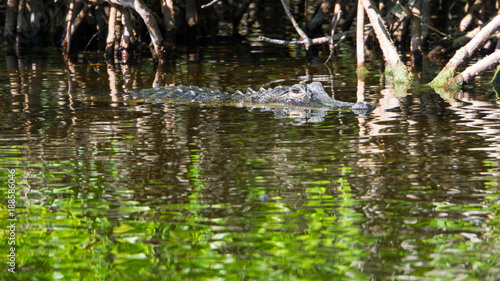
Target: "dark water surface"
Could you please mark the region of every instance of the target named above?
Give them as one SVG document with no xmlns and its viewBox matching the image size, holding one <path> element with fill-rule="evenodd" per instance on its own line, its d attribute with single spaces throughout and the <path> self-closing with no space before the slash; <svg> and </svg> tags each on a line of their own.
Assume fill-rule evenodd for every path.
<svg viewBox="0 0 500 281">
<path fill-rule="evenodd" d="M 291 112 L 287 117 L 271 111 L 233 107 L 140 103 L 130 99 L 130 91 L 156 86 L 187 84 L 221 89 L 225 91 L 319 80 L 341 100 L 356 101 L 357 84 L 352 50 L 343 49 L 331 65 L 324 66 L 319 59 L 305 59 L 299 49 L 273 48 L 264 49 L 258 44 L 227 42 L 198 53 L 183 55 L 173 64 L 158 70 L 150 59 L 144 58 L 133 65 L 106 65 L 101 53 L 78 53 L 68 69 L 59 51 L 49 49 L 20 56 L 1 54 L 0 67 L 0 172 L 2 176 L 1 235 L 1 280 L 500 280 L 500 209 L 499 205 L 500 111 L 496 94 L 491 86 L 480 83 L 458 97 L 439 95 L 418 83 L 428 82 L 437 68 L 427 61 L 423 73 L 415 73 L 414 86 L 401 98 L 385 85 L 381 61 L 371 58 L 365 88 L 365 98 L 379 107 L 369 115 L 357 115 L 351 112 L 331 111 L 305 117 L 303 112 Z M 16 180 L 15 245 L 9 245 L 8 179 L 10 168 Z M 14 246 L 16 274 L 8 273 L 7 259 Z"/>
</svg>

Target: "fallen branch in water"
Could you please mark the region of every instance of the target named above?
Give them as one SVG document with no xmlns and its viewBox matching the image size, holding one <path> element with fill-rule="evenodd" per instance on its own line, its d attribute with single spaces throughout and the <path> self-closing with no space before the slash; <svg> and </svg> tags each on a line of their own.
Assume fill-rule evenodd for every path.
<svg viewBox="0 0 500 281">
<path fill-rule="evenodd" d="M 456 76 L 444 85 L 443 88 L 453 89 L 459 87 L 464 83 L 468 82 L 478 75 L 487 70 L 499 64 L 500 62 L 500 50 L 496 50 L 495 52 L 487 56 L 480 60 L 476 63 L 468 67 L 461 73 Z"/>
<path fill-rule="evenodd" d="M 434 87 L 440 87 L 444 85 L 449 82 L 454 75 L 456 69 L 460 64 L 471 56 L 478 49 L 480 45 L 486 41 L 489 37 L 500 25 L 500 15 L 498 15 L 490 21 L 472 40 L 463 47 L 458 50 L 445 66 L 433 80 L 428 84 Z"/>
</svg>

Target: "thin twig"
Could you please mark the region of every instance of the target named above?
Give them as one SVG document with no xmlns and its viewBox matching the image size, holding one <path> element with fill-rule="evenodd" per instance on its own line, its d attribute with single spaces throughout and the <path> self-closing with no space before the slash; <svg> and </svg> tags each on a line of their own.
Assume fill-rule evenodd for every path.
<svg viewBox="0 0 500 281">
<path fill-rule="evenodd" d="M 303 39 L 306 43 L 304 44 L 306 49 L 307 50 L 308 50 L 311 44 L 311 40 L 306 34 L 299 26 L 293 17 L 284 0 L 280 0 L 284 9 L 286 14 L 292 23 L 292 24 L 297 32 Z"/>
<path fill-rule="evenodd" d="M 439 34 L 445 38 L 449 37 L 450 36 L 446 34 L 433 27 L 426 23 L 423 23 L 423 25 L 424 25 L 435 32 Z"/>
<path fill-rule="evenodd" d="M 95 37 L 100 33 L 108 27 L 106 25 L 105 27 L 96 32 L 90 39 L 85 47 L 83 51 L 85 52 L 87 49 L 87 48 Z"/>
<path fill-rule="evenodd" d="M 292 41 L 277 39 L 275 39 L 263 36 L 259 36 L 258 39 L 265 42 L 281 45 L 304 45 L 308 42 L 304 41 Z"/>
<path fill-rule="evenodd" d="M 330 54 L 328 58 L 325 62 L 326 65 L 331 59 L 333 55 L 334 51 L 334 46 L 335 48 L 334 41 L 335 29 L 339 21 L 342 12 L 341 10 L 332 18 L 331 29 L 331 34 L 329 44 Z"/>
<path fill-rule="evenodd" d="M 304 45 L 308 42 L 304 40 L 298 41 L 292 41 L 277 39 L 275 39 L 263 36 L 259 36 L 258 39 L 265 42 L 282 45 Z M 318 38 L 314 38 L 310 41 L 310 45 L 314 45 L 328 43 L 331 41 L 330 36 L 326 36 Z M 355 30 L 351 30 L 337 34 L 335 34 L 333 39 L 335 40 L 339 40 L 346 37 L 347 35 L 351 35 L 355 33 Z"/>
<path fill-rule="evenodd" d="M 201 8 L 204 9 L 209 7 L 215 4 L 221 0 L 214 0 L 204 5 L 201 5 Z"/>
</svg>

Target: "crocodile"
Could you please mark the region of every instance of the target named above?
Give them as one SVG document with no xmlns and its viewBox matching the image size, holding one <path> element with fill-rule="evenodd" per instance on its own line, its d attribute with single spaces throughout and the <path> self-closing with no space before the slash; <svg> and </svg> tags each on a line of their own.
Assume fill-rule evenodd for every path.
<svg viewBox="0 0 500 281">
<path fill-rule="evenodd" d="M 134 98 L 147 101 L 153 101 L 156 103 L 198 103 L 209 104 L 214 103 L 220 105 L 234 105 L 238 107 L 283 108 L 326 109 L 352 110 L 358 113 L 364 113 L 372 110 L 376 107 L 368 102 L 362 102 L 356 103 L 340 101 L 330 97 L 324 89 L 320 82 L 313 82 L 309 84 L 296 84 L 292 86 L 279 86 L 267 89 L 262 88 L 258 91 L 255 91 L 250 88 L 244 93 L 238 90 L 234 94 L 230 94 L 219 90 L 212 90 L 205 87 L 189 86 L 167 86 L 149 89 L 145 89 L 133 94 Z"/>
</svg>

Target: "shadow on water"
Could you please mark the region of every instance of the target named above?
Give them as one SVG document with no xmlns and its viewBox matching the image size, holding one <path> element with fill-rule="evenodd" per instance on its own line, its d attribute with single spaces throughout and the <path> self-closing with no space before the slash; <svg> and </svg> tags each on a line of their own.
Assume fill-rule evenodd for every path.
<svg viewBox="0 0 500 281">
<path fill-rule="evenodd" d="M 16 252 L 16 279 L 23 280 L 31 276 L 41 279 L 113 280 L 117 279 L 208 280 L 385 280 L 389 279 L 494 280 L 500 278 L 499 203 L 498 104 L 490 90 L 481 87 L 448 101 L 417 83 L 402 97 L 383 81 L 378 59 L 367 64 L 370 71 L 364 86 L 359 87 L 349 50 L 343 50 L 329 67 L 294 57 L 292 48 L 263 54 L 247 46 L 235 54 L 222 47 L 209 48 L 202 53 L 191 54 L 158 71 L 152 61 L 143 59 L 132 65 L 106 65 L 98 53 L 79 54 L 68 69 L 60 55 L 47 51 L 29 56 L 7 56 L 0 68 L 0 113 L 3 118 L 0 135 L 1 173 L 7 178 L 8 169 L 15 169 L 18 182 Z M 340 100 L 355 101 L 362 97 L 378 106 L 371 114 L 362 115 L 341 111 L 329 111 L 316 123 L 302 122 L 300 118 L 274 118 L 274 112 L 225 106 L 221 107 L 192 104 L 150 104 L 127 100 L 131 91 L 165 85 L 194 84 L 230 92 L 263 85 L 276 86 L 276 81 L 288 85 L 303 81 L 319 81 Z M 0 185 L 4 199 L 7 194 L 7 180 Z M 6 229 L 8 213 L 3 212 L 2 229 Z M 7 249 L 7 239 L 2 239 L 2 249 Z M 13 276 L 2 270 L 0 277 Z"/>
</svg>

